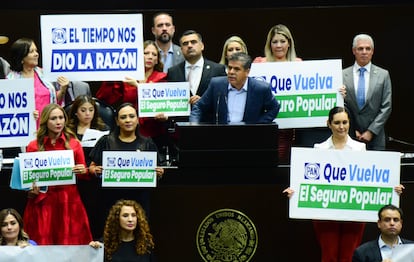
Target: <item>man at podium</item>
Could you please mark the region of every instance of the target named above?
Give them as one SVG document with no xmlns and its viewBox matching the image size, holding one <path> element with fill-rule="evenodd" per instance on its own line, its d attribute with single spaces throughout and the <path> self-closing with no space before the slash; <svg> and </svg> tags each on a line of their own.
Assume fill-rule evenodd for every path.
<svg viewBox="0 0 414 262">
<path fill-rule="evenodd" d="M 248 123 L 271 123 L 276 117 L 281 106 L 272 93 L 269 83 L 254 78 L 249 76 L 252 60 L 250 56 L 244 53 L 234 53 L 229 59 L 227 77 L 212 77 L 208 88 L 197 103 L 192 108 L 189 119 L 190 122 L 200 122 L 202 118 L 205 122 L 216 123 L 222 124 L 243 122 Z"/>
</svg>

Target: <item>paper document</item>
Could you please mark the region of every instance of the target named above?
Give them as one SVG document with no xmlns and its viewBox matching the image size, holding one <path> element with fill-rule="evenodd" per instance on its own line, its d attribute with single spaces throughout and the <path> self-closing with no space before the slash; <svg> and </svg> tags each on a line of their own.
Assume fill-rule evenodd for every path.
<svg viewBox="0 0 414 262">
<path fill-rule="evenodd" d="M 82 139 L 81 143 L 83 147 L 94 147 L 97 141 L 104 135 L 110 134 L 108 133 L 111 131 L 102 131 L 95 129 L 86 129 Z"/>
</svg>

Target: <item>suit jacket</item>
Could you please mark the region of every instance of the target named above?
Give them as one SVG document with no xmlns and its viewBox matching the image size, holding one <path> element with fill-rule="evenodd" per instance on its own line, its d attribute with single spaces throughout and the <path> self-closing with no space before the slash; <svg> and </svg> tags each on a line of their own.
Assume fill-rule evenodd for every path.
<svg viewBox="0 0 414 262">
<path fill-rule="evenodd" d="M 184 61 L 184 57 L 181 50 L 181 47 L 175 44 L 173 44 L 173 59 L 172 64 L 173 66 L 178 64 Z"/>
<path fill-rule="evenodd" d="M 227 77 L 213 77 L 208 88 L 201 98 L 192 108 L 190 116 L 190 122 L 200 122 L 203 120 L 207 122 L 228 123 L 228 114 L 227 99 L 229 82 Z M 248 77 L 247 95 L 245 109 L 243 118 L 243 122 L 250 123 L 271 123 L 276 117 L 280 109 L 280 105 L 271 91 L 269 83 L 250 77 Z"/>
<path fill-rule="evenodd" d="M 202 96 L 209 84 L 211 78 L 217 76 L 226 76 L 225 66 L 206 59 L 204 59 L 204 64 L 203 66 L 201 79 L 198 88 L 196 95 Z M 185 61 L 184 61 L 168 69 L 167 80 L 169 82 L 182 82 L 186 81 L 185 70 Z M 195 94 L 190 94 L 193 95 Z"/>
<path fill-rule="evenodd" d="M 62 107 L 71 103 L 75 100 L 77 96 L 81 95 L 85 95 L 92 96 L 89 84 L 87 82 L 79 81 L 71 81 L 68 87 L 66 92 L 64 101 L 62 101 Z M 61 89 L 60 88 L 57 83 L 58 82 L 54 82 L 54 85 L 57 91 Z"/>
<path fill-rule="evenodd" d="M 377 239 L 366 242 L 361 245 L 354 251 L 353 255 L 352 262 L 380 262 L 383 260 L 382 257 L 378 243 L 378 237 Z M 405 244 L 414 243 L 414 241 L 413 241 L 406 239 L 401 238 L 402 243 Z"/>
<path fill-rule="evenodd" d="M 6 60 L 2 57 L 0 57 L 0 79 L 5 79 L 8 74 L 10 71 L 10 65 L 7 60 Z"/>
<path fill-rule="evenodd" d="M 72 81 L 72 86 L 68 86 L 70 87 L 68 88 L 72 87 L 72 88 L 74 95 L 75 98 L 80 95 L 87 95 L 91 96 L 91 92 L 89 84 L 87 82 L 79 81 Z"/>
<path fill-rule="evenodd" d="M 386 141 L 385 131 L 384 127 L 391 113 L 392 107 L 392 87 L 389 73 L 388 71 L 371 63 L 371 67 L 369 79 L 369 86 L 366 98 L 366 102 L 362 109 L 358 108 L 354 83 L 353 71 L 353 66 L 343 69 L 343 83 L 346 87 L 347 93 L 345 99 L 345 105 L 351 113 L 350 129 L 350 136 L 355 139 L 355 130 L 362 132 L 369 130 L 374 134 L 373 138 L 367 145 L 367 149 L 372 150 L 384 150 Z"/>
<path fill-rule="evenodd" d="M 207 89 L 209 84 L 212 77 L 219 76 L 226 76 L 226 70 L 224 65 L 214 62 L 204 58 L 204 66 L 203 64 L 202 74 L 196 95 L 201 97 Z M 185 67 L 185 61 L 184 61 L 168 69 L 167 78 L 168 82 L 186 82 Z M 170 123 L 169 126 L 172 127 L 175 125 L 175 122 L 182 121 L 187 122 L 189 117 L 173 117 L 168 119 Z M 190 95 L 195 95 L 190 92 Z"/>
</svg>

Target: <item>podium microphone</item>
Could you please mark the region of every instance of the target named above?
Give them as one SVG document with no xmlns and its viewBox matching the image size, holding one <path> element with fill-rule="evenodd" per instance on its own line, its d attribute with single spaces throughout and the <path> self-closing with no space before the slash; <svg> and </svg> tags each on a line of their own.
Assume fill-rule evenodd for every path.
<svg viewBox="0 0 414 262">
<path fill-rule="evenodd" d="M 412 143 L 408 142 L 393 138 L 394 137 L 388 137 L 388 141 L 391 142 L 396 142 L 396 143 L 405 145 L 412 146 L 414 147 L 414 143 Z"/>
<path fill-rule="evenodd" d="M 219 110 L 220 104 L 221 94 L 219 91 L 217 101 L 216 117 L 216 124 L 220 123 L 219 122 Z"/>
</svg>

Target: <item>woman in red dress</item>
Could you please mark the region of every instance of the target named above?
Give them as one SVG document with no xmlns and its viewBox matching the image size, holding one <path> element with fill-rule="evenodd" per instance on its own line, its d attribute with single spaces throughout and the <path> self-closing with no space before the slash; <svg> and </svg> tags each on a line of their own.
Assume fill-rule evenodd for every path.
<svg viewBox="0 0 414 262">
<path fill-rule="evenodd" d="M 48 186 L 47 192 L 41 192 L 38 187 L 34 184 L 32 189 L 28 193 L 28 201 L 24 213 L 24 220 L 25 228 L 30 237 L 40 245 L 87 245 L 92 239 L 88 217 L 82 201 L 79 194 L 76 184 L 68 185 Z M 82 147 L 75 134 L 66 127 L 67 116 L 63 108 L 56 104 L 49 104 L 42 110 L 40 121 L 40 126 L 37 132 L 36 139 L 30 142 L 27 148 L 27 152 L 62 150 L 73 150 L 75 166 L 73 167 L 73 171 L 76 175 L 78 179 L 89 179 L 88 171 Z"/>
</svg>

